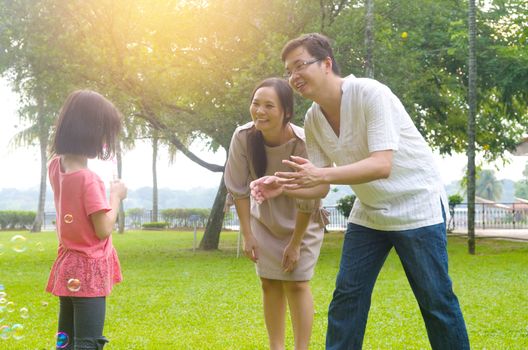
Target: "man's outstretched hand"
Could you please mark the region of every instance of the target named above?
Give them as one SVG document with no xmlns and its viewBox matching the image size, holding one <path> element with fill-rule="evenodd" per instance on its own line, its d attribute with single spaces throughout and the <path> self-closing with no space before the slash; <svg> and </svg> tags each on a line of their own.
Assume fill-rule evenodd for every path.
<svg viewBox="0 0 528 350">
<path fill-rule="evenodd" d="M 283 160 L 282 163 L 289 166 L 296 171 L 290 172 L 276 172 L 274 175 L 278 178 L 276 182 L 283 185 L 285 190 L 294 190 L 304 188 L 311 188 L 323 183 L 323 178 L 322 169 L 315 166 L 307 159 L 296 156 L 290 156 L 291 160 Z"/>
</svg>

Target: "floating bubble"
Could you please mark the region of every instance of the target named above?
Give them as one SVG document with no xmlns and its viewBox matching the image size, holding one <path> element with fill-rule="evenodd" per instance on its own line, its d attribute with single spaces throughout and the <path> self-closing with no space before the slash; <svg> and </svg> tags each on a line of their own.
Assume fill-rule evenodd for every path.
<svg viewBox="0 0 528 350">
<path fill-rule="evenodd" d="M 44 251 L 44 247 L 42 243 L 40 242 L 36 242 L 36 247 L 37 251 L 42 252 Z"/>
<path fill-rule="evenodd" d="M 27 247 L 26 242 L 27 244 L 27 240 L 24 236 L 20 235 L 16 235 L 12 237 L 10 241 L 11 243 L 12 249 L 16 252 L 20 253 L 26 251 Z"/>
<path fill-rule="evenodd" d="M 20 309 L 20 316 L 25 319 L 29 318 L 29 312 L 28 308 L 24 307 Z"/>
<path fill-rule="evenodd" d="M 48 302 L 46 301 L 41 301 L 41 305 L 44 307 L 47 307 L 48 306 Z"/>
<path fill-rule="evenodd" d="M 68 214 L 64 215 L 64 222 L 68 224 L 72 223 L 73 221 L 73 215 L 71 214 Z"/>
<path fill-rule="evenodd" d="M 68 290 L 72 291 L 70 292 L 75 292 L 79 291 L 81 287 L 81 283 L 78 279 L 72 278 L 68 280 L 67 285 Z"/>
<path fill-rule="evenodd" d="M 5 306 L 7 312 L 11 313 L 15 311 L 15 306 L 14 302 L 7 302 Z"/>
<path fill-rule="evenodd" d="M 5 325 L 1 325 L 0 328 L 0 338 L 5 340 L 9 338 L 11 334 L 11 329 L 9 326 Z"/>
<path fill-rule="evenodd" d="M 0 309 L 1 309 L 5 308 L 8 301 L 7 300 L 4 296 L 3 298 L 0 298 Z"/>
<path fill-rule="evenodd" d="M 69 344 L 69 338 L 66 332 L 58 332 L 56 336 L 57 340 L 56 348 L 61 349 L 66 348 Z"/>
<path fill-rule="evenodd" d="M 24 331 L 24 326 L 20 324 L 14 324 L 11 329 L 11 331 L 13 339 L 17 340 L 21 340 L 25 336 Z"/>
</svg>

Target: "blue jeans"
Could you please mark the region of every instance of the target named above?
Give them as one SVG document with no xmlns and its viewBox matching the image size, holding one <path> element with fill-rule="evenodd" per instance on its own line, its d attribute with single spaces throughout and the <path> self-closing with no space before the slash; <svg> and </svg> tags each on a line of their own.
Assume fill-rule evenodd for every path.
<svg viewBox="0 0 528 350">
<path fill-rule="evenodd" d="M 342 350 L 361 349 L 371 301 L 371 294 L 378 275 L 390 251 L 394 247 L 400 259 L 411 287 L 418 302 L 426 327 L 432 349 L 438 350 L 461 349 L 469 349 L 469 342 L 465 324 L 457 298 L 452 289 L 452 283 L 448 275 L 448 265 L 446 229 L 445 223 L 405 231 L 380 231 L 349 223 L 345 235 L 340 267 L 332 300 L 329 307 L 326 349 L 333 350 Z"/>
</svg>

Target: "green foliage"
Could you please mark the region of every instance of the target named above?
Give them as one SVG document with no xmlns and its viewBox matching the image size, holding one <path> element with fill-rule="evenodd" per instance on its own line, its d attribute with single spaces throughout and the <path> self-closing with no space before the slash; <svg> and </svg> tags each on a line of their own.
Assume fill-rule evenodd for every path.
<svg viewBox="0 0 528 350">
<path fill-rule="evenodd" d="M 476 186 L 476 190 L 475 195 L 490 200 L 496 201 L 500 200 L 502 193 L 502 183 L 496 179 L 494 170 L 485 169 L 477 173 Z"/>
<path fill-rule="evenodd" d="M 266 349 L 267 336 L 262 313 L 261 288 L 252 263 L 243 257 L 236 258 L 237 232 L 222 232 L 219 251 L 192 253 L 193 232 L 174 233 L 169 231 L 153 232 L 131 231 L 124 235 L 114 235 L 113 241 L 122 263 L 124 281 L 115 287 L 107 302 L 107 316 L 105 322 L 105 336 L 109 338 L 112 350 L 131 349 Z M 524 276 L 526 272 L 527 243 L 486 240 L 479 240 L 479 255 L 468 256 L 465 238 L 449 237 L 448 247 L 451 279 L 463 311 L 473 349 L 528 349 L 528 334 L 526 328 L 526 313 L 528 281 Z M 28 250 L 24 253 L 17 253 L 7 250 L 0 256 L 0 266 L 9 266 L 9 272 L 1 275 L 8 301 L 14 302 L 18 309 L 26 306 L 30 311 L 30 318 L 22 320 L 17 312 L 3 314 L 6 324 L 22 323 L 25 328 L 25 339 L 0 339 L 3 349 L 51 349 L 54 343 L 59 305 L 58 298 L 42 291 L 49 274 L 49 269 L 56 254 L 57 241 L 54 232 L 46 232 L 28 236 Z M 430 348 L 420 312 L 397 255 L 391 251 L 376 281 L 365 337 L 364 349 L 423 349 Z M 328 307 L 333 291 L 343 240 L 342 233 L 326 234 L 314 277 L 310 283 L 314 299 L 315 310 L 311 349 L 324 349 Z M 286 348 L 293 348 L 291 325 L 287 321 L 286 332 Z M 0 232 L 0 244 L 7 246 L 10 239 L 16 232 Z M 34 248 L 38 240 L 45 251 Z"/>
<path fill-rule="evenodd" d="M 336 205 L 337 210 L 344 216 L 348 218 L 351 211 L 354 203 L 356 199 L 356 195 L 347 195 L 337 200 Z"/>
<path fill-rule="evenodd" d="M 9 210 L 7 211 L 0 211 L 0 229 L 4 230 L 7 229 L 28 229 L 33 223 L 37 214 L 33 211 L 13 211 Z"/>
<path fill-rule="evenodd" d="M 523 174 L 525 178 L 519 181 L 515 184 L 515 195 L 516 197 L 528 200 L 528 162 L 527 162 L 523 171 Z"/>
<path fill-rule="evenodd" d="M 521 180 L 515 183 L 515 195 L 516 197 L 528 200 L 528 180 Z"/>
<path fill-rule="evenodd" d="M 457 194 L 453 194 L 448 197 L 449 207 L 452 208 L 450 207 L 454 208 L 457 205 L 462 203 L 463 202 L 463 198 L 461 195 Z"/>
<path fill-rule="evenodd" d="M 169 224 L 168 222 L 148 222 L 142 224 L 142 228 L 146 230 L 150 230 L 163 229 L 167 228 Z"/>
<path fill-rule="evenodd" d="M 467 9 L 458 2 L 447 0 L 427 0 L 423 1 L 375 1 L 375 46 L 374 50 L 375 78 L 388 85 L 402 101 L 414 122 L 430 144 L 442 153 L 465 152 L 467 143 L 467 124 L 468 38 Z M 477 51 L 478 73 L 477 79 L 478 99 L 476 135 L 477 149 L 488 160 L 502 157 L 505 150 L 512 150 L 528 127 L 527 103 L 528 83 L 528 47 L 526 43 L 528 20 L 528 9 L 525 1 L 515 0 L 506 3 L 502 1 L 491 1 L 486 10 L 478 10 L 478 34 Z M 364 6 L 350 6 L 339 15 L 328 29 L 328 34 L 336 40 L 336 55 L 344 74 L 363 76 L 365 51 L 364 38 Z M 402 39 L 403 31 L 409 35 Z"/>
</svg>

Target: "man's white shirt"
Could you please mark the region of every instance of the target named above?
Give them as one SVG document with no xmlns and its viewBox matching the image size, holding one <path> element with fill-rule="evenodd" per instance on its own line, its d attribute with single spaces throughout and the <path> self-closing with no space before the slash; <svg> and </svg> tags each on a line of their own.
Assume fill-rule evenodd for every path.
<svg viewBox="0 0 528 350">
<path fill-rule="evenodd" d="M 369 157 L 370 153 L 377 151 L 394 150 L 391 174 L 388 178 L 351 186 L 357 198 L 348 220 L 353 223 L 374 229 L 386 231 L 399 231 L 437 224 L 443 222 L 442 203 L 445 209 L 445 216 L 449 215 L 446 194 L 430 148 L 415 126 L 399 100 L 388 87 L 375 80 L 350 76 L 343 81 L 340 114 L 340 132 L 337 136 L 323 114 L 319 105 L 314 102 L 306 114 L 304 126 L 308 153 L 310 160 L 315 166 L 322 167 L 347 165 Z"/>
</svg>

